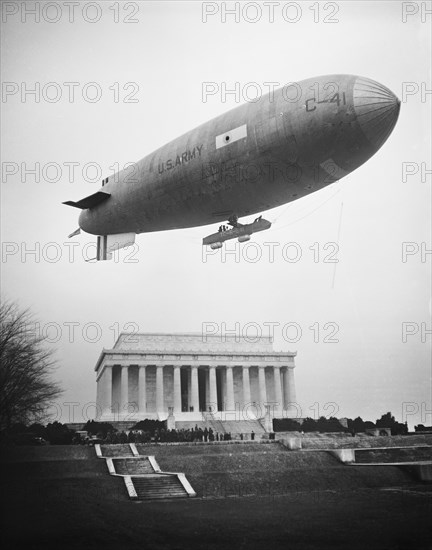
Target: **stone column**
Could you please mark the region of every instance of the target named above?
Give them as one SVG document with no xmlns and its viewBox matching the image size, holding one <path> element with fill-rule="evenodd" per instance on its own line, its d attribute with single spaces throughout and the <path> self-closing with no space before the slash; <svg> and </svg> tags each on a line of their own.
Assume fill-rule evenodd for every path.
<svg viewBox="0 0 432 550">
<path fill-rule="evenodd" d="M 220 392 L 220 396 L 221 410 L 224 410 L 226 398 L 226 372 L 225 368 L 219 368 L 220 377 L 220 389 L 219 387 Z M 221 367 L 220 364 L 219 367 Z"/>
<path fill-rule="evenodd" d="M 103 379 L 99 381 L 102 383 L 102 381 L 104 386 L 102 396 L 103 394 L 104 412 L 106 414 L 112 414 L 112 366 L 105 366 L 103 375 Z"/>
<path fill-rule="evenodd" d="M 159 364 L 156 368 L 156 410 L 158 413 L 164 411 L 164 404 L 163 371 L 163 366 Z"/>
<path fill-rule="evenodd" d="M 227 392 L 226 401 L 226 410 L 231 411 L 235 411 L 234 396 L 233 371 L 233 366 L 226 366 L 226 388 Z"/>
<path fill-rule="evenodd" d="M 181 371 L 179 366 L 174 366 L 174 385 L 173 389 L 174 397 L 174 412 L 181 412 Z"/>
<path fill-rule="evenodd" d="M 289 403 L 296 403 L 296 394 L 294 378 L 294 367 L 287 367 L 285 374 L 285 389 L 284 387 L 285 395 L 285 408 L 288 408 Z"/>
<path fill-rule="evenodd" d="M 138 374 L 138 405 L 139 413 L 146 413 L 146 366 L 140 364 Z"/>
<path fill-rule="evenodd" d="M 187 377 L 187 412 L 190 412 L 190 408 L 192 404 L 191 399 L 192 392 L 191 391 L 191 369 L 190 367 L 186 367 Z"/>
<path fill-rule="evenodd" d="M 207 413 L 210 402 L 210 386 L 209 373 L 209 369 L 203 369 L 204 377 L 204 397 L 205 395 L 204 404 L 204 411 Z"/>
<path fill-rule="evenodd" d="M 191 366 L 191 404 L 194 412 L 199 412 L 199 396 L 198 375 L 198 366 Z"/>
<path fill-rule="evenodd" d="M 217 397 L 216 374 L 216 369 L 214 366 L 210 366 L 209 369 L 209 401 L 211 408 L 212 413 L 217 412 Z"/>
<path fill-rule="evenodd" d="M 251 403 L 250 379 L 249 374 L 249 367 L 243 367 L 242 371 L 243 375 L 243 402 L 244 400 L 243 406 L 246 406 Z"/>
<path fill-rule="evenodd" d="M 265 410 L 264 405 L 267 401 L 266 383 L 265 378 L 265 367 L 260 366 L 258 369 L 259 392 L 259 402 L 261 409 L 261 414 L 263 415 L 265 414 Z"/>
<path fill-rule="evenodd" d="M 129 397 L 128 390 L 129 383 L 128 374 L 129 366 L 121 366 L 121 393 L 120 414 L 127 414 L 128 410 Z"/>
<path fill-rule="evenodd" d="M 281 414 L 283 407 L 282 387 L 281 380 L 281 374 L 279 366 L 274 366 L 273 369 L 274 378 L 275 398 L 276 404 L 275 409 L 275 413 Z"/>
</svg>

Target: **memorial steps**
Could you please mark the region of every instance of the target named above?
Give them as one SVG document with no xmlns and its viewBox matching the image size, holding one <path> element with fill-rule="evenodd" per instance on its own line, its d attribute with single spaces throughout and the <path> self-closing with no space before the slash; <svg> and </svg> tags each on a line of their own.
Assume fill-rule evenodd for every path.
<svg viewBox="0 0 432 550">
<path fill-rule="evenodd" d="M 153 474 L 139 477 L 135 476 L 131 476 L 131 481 L 133 484 L 138 500 L 162 499 L 179 498 L 188 498 L 189 496 L 182 483 L 176 475 Z"/>
<path fill-rule="evenodd" d="M 216 433 L 223 434 L 227 433 L 227 432 L 221 419 L 216 417 L 213 413 L 209 412 L 207 413 L 203 413 L 203 419 L 207 428 L 211 427 L 214 432 Z"/>
<path fill-rule="evenodd" d="M 183 473 L 162 472 L 154 456 L 140 456 L 134 443 L 116 445 L 95 445 L 96 456 L 105 460 L 110 475 L 123 478 L 129 497 L 134 500 L 142 500 L 184 498 L 197 496 Z"/>
<path fill-rule="evenodd" d="M 259 420 L 222 420 L 208 413 L 203 413 L 203 416 L 200 421 L 176 421 L 175 424 L 177 430 L 194 430 L 196 425 L 203 430 L 206 429 L 212 428 L 213 432 L 221 434 L 230 433 L 236 439 L 240 439 L 240 434 L 243 434 L 245 439 L 251 439 L 252 430 L 255 434 L 255 438 L 258 439 L 267 432 L 266 431 Z"/>
<path fill-rule="evenodd" d="M 251 433 L 254 432 L 256 436 L 263 436 L 266 432 L 259 419 L 237 420 L 226 420 L 221 417 L 222 413 L 203 413 L 203 416 L 205 427 L 209 428 L 211 427 L 215 433 L 231 433 L 232 436 L 243 434 L 245 439 L 251 439 Z M 226 412 L 224 416 L 229 418 L 230 414 Z"/>
<path fill-rule="evenodd" d="M 155 471 L 148 457 L 137 457 L 135 458 L 117 458 L 113 459 L 113 463 L 115 470 L 116 474 L 121 475 L 139 475 L 154 474 Z"/>
<path fill-rule="evenodd" d="M 226 432 L 230 432 L 232 434 L 246 434 L 249 438 L 252 431 L 255 433 L 255 437 L 264 435 L 266 432 L 259 420 L 246 420 L 242 421 L 223 421 L 222 423 Z"/>
<path fill-rule="evenodd" d="M 130 445 L 131 444 L 127 444 L 100 445 L 101 456 L 105 458 L 118 457 L 126 457 L 130 456 L 131 457 L 135 456 Z"/>
</svg>

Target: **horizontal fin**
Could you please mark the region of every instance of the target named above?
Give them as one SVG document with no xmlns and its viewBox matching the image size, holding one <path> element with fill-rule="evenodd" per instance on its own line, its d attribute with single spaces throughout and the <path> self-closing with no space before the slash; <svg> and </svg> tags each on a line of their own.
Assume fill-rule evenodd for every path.
<svg viewBox="0 0 432 550">
<path fill-rule="evenodd" d="M 95 193 L 76 202 L 70 201 L 63 202 L 63 204 L 75 207 L 81 209 L 88 209 L 93 208 L 98 205 L 107 200 L 112 194 L 103 191 L 99 191 Z"/>
<path fill-rule="evenodd" d="M 71 238 L 75 236 L 80 234 L 80 228 L 76 229 L 75 231 L 68 235 L 68 238 Z"/>
</svg>

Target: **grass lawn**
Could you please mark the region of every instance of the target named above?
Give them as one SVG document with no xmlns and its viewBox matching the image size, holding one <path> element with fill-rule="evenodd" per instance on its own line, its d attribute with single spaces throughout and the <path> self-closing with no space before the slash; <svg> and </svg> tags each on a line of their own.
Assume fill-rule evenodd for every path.
<svg viewBox="0 0 432 550">
<path fill-rule="evenodd" d="M 432 549 L 432 484 L 422 484 L 415 481 L 400 487 L 363 487 L 329 490 L 303 489 L 281 496 L 208 499 L 192 499 L 151 502 L 133 502 L 128 499 L 122 479 L 103 474 L 103 461 L 93 458 L 63 462 L 63 469 L 46 455 L 44 463 L 26 462 L 2 463 L 2 489 L 3 503 L 1 536 L 2 548 L 49 549 L 164 549 L 268 549 L 387 549 Z"/>
</svg>

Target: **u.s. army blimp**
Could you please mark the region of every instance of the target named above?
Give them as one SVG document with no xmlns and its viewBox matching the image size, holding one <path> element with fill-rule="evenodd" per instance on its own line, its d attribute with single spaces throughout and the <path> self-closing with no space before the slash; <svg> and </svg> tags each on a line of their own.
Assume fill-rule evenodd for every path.
<svg viewBox="0 0 432 550">
<path fill-rule="evenodd" d="M 108 259 L 112 251 L 133 243 L 136 234 L 206 225 L 228 221 L 218 231 L 204 239 L 203 243 L 217 249 L 229 237 L 247 241 L 252 233 L 269 228 L 271 224 L 260 217 L 246 225 L 239 223 L 239 218 L 259 213 L 295 200 L 335 182 L 359 167 L 378 151 L 393 130 L 399 114 L 400 101 L 390 90 L 378 82 L 358 76 L 337 74 L 308 79 L 288 85 L 262 97 L 259 101 L 241 105 L 175 139 L 126 169 L 104 179 L 99 190 L 86 198 L 64 203 L 82 209 L 78 224 L 82 230 L 98 236 L 98 259 Z"/>
</svg>

